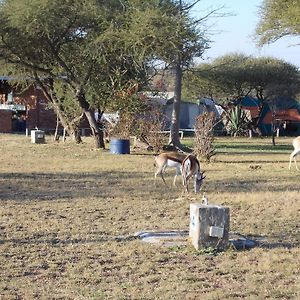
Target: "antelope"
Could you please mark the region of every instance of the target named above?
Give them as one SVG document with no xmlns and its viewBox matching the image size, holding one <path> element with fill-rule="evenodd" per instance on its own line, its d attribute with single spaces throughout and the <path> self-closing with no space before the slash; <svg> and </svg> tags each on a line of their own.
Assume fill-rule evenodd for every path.
<svg viewBox="0 0 300 300">
<path fill-rule="evenodd" d="M 183 183 L 186 192 L 188 192 L 188 182 L 190 178 L 194 176 L 194 191 L 195 193 L 199 192 L 204 179 L 205 179 L 204 172 L 205 171 L 201 172 L 200 168 L 200 164 L 197 158 L 193 155 L 189 155 L 183 160 L 181 168 L 182 173 Z"/>
<path fill-rule="evenodd" d="M 176 180 L 181 171 L 181 167 L 182 163 L 186 156 L 186 155 L 180 153 L 174 152 L 164 152 L 155 157 L 155 163 L 157 167 L 157 169 L 155 173 L 155 184 L 156 182 L 156 178 L 158 174 L 160 175 L 165 185 L 167 185 L 163 175 L 167 167 L 174 168 L 176 168 L 176 173 L 173 181 L 173 185 L 176 186 Z"/>
<path fill-rule="evenodd" d="M 292 142 L 292 144 L 294 148 L 294 149 L 290 156 L 289 169 L 290 171 L 291 167 L 292 159 L 294 160 L 295 164 L 297 170 L 299 170 L 297 165 L 296 156 L 300 154 L 300 136 L 299 136 L 295 138 L 294 138 Z"/>
<path fill-rule="evenodd" d="M 182 173 L 182 179 L 185 189 L 188 193 L 188 181 L 193 175 L 195 178 L 195 192 L 199 192 L 203 179 L 206 177 L 202 175 L 205 173 L 200 171 L 200 163 L 194 155 L 189 155 L 187 156 L 183 154 L 175 152 L 166 152 L 162 153 L 155 157 L 155 162 L 157 167 L 158 167 L 155 173 L 155 181 L 156 183 L 156 178 L 158 174 L 159 174 L 166 185 L 167 185 L 163 175 L 167 167 L 172 167 L 176 168 L 176 173 L 173 181 L 173 185 L 176 186 L 176 181 L 178 174 Z"/>
</svg>

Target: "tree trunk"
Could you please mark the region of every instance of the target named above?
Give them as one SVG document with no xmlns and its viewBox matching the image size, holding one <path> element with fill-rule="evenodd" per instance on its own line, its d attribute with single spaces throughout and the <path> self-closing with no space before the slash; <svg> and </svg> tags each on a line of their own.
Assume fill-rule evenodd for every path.
<svg viewBox="0 0 300 300">
<path fill-rule="evenodd" d="M 176 74 L 175 79 L 174 98 L 172 114 L 169 143 L 176 147 L 181 148 L 182 146 L 179 139 L 179 135 L 180 115 L 181 98 L 182 82 L 182 70 L 181 61 L 182 60 L 178 59 L 175 69 Z"/>
<path fill-rule="evenodd" d="M 72 140 L 74 140 L 76 144 L 80 144 L 82 141 L 80 133 L 80 129 L 76 126 L 72 126 L 72 128 L 68 130 L 70 133 Z"/>
<path fill-rule="evenodd" d="M 57 116 L 56 125 L 54 137 L 54 141 L 57 141 L 58 142 L 60 137 L 58 132 L 59 124 L 59 118 L 57 114 Z"/>
<path fill-rule="evenodd" d="M 80 120 L 82 116 L 77 117 L 73 120 L 71 122 L 66 118 L 61 110 L 60 106 L 55 95 L 55 93 L 53 93 L 53 82 L 51 81 L 47 86 L 40 80 L 38 76 L 35 76 L 36 80 L 39 84 L 46 98 L 53 104 L 54 110 L 57 116 L 57 120 L 55 136 L 55 140 L 59 140 L 58 132 L 58 128 L 59 122 L 61 123 L 64 129 L 63 136 L 63 140 L 65 143 L 66 135 L 66 130 L 70 136 L 72 136 L 74 141 L 78 144 L 82 142 L 82 141 L 78 127 L 76 124 L 78 120 Z"/>
<path fill-rule="evenodd" d="M 98 150 L 100 148 L 105 149 L 104 136 L 103 132 L 99 127 L 98 123 L 96 121 L 94 112 L 90 109 L 88 102 L 86 101 L 84 92 L 80 89 L 78 89 L 76 95 L 78 101 L 82 110 L 86 117 L 89 123 L 91 129 L 94 135 L 95 141 L 95 145 Z"/>
<path fill-rule="evenodd" d="M 272 112 L 272 120 L 271 127 L 272 141 L 272 145 L 275 146 L 276 146 L 275 137 L 276 128 L 275 119 L 275 114 L 273 110 Z"/>
<path fill-rule="evenodd" d="M 52 97 L 51 101 L 54 107 L 55 111 L 57 115 L 57 128 L 58 126 L 58 119 L 60 122 L 65 129 L 64 132 L 64 136 L 63 141 L 65 141 L 65 131 L 67 131 L 67 132 L 77 144 L 80 144 L 82 141 L 80 134 L 80 132 L 78 127 L 75 123 L 77 122 L 70 122 L 67 120 L 66 119 L 62 113 L 57 102 L 56 103 L 55 97 Z"/>
<path fill-rule="evenodd" d="M 64 128 L 63 131 L 63 142 L 67 141 L 66 140 L 66 128 Z"/>
</svg>

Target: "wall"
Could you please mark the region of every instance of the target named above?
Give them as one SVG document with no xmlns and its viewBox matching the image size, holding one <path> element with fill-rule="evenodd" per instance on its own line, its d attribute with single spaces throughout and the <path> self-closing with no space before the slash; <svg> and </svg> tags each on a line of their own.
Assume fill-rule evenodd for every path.
<svg viewBox="0 0 300 300">
<path fill-rule="evenodd" d="M 12 131 L 12 111 L 6 110 L 0 110 L 0 132 L 5 133 L 11 133 Z"/>
<path fill-rule="evenodd" d="M 22 114 L 22 118 L 25 117 L 26 125 L 27 129 L 31 130 L 37 127 L 39 129 L 44 130 L 48 133 L 54 133 L 56 127 L 57 117 L 47 100 L 42 91 L 38 88 L 32 86 L 26 90 L 21 92 L 16 90 L 14 90 L 13 97 L 13 103 L 16 104 L 23 105 L 26 107 L 26 111 L 23 110 L 18 112 L 18 114 Z M 0 116 L 0 132 L 4 132 L 21 131 L 16 129 L 20 127 L 15 125 L 15 121 L 12 125 L 12 116 L 14 112 L 7 110 L 3 110 L 4 112 Z M 87 119 L 84 117 L 80 124 L 80 128 L 87 128 L 89 129 L 84 131 L 86 135 L 90 135 L 91 133 Z M 1 97 L 3 103 L 5 103 L 5 95 L 0 95 L 0 99 Z M 62 126 L 58 127 L 61 131 L 63 130 Z M 21 128 L 25 127 L 25 123 L 23 127 Z"/>
</svg>

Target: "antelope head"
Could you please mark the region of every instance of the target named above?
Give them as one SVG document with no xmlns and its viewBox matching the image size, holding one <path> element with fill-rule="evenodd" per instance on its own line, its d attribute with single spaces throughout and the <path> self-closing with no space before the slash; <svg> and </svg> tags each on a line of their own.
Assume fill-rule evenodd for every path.
<svg viewBox="0 0 300 300">
<path fill-rule="evenodd" d="M 195 176 L 194 192 L 197 193 L 199 192 L 201 187 L 203 183 L 203 180 L 207 177 L 205 176 L 204 175 L 205 171 L 201 172 L 200 170 Z"/>
</svg>

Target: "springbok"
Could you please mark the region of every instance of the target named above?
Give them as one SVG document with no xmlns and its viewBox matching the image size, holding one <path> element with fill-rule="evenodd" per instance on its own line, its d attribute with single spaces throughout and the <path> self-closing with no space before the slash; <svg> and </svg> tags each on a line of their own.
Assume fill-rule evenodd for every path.
<svg viewBox="0 0 300 300">
<path fill-rule="evenodd" d="M 182 172 L 183 184 L 185 188 L 185 191 L 188 192 L 188 182 L 190 178 L 194 176 L 194 191 L 195 193 L 199 192 L 204 179 L 205 179 L 204 172 L 205 171 L 201 172 L 200 168 L 200 164 L 197 158 L 193 155 L 189 155 L 183 160 L 181 168 Z"/>
<path fill-rule="evenodd" d="M 166 152 L 162 153 L 155 157 L 155 161 L 157 168 L 155 175 L 155 181 L 156 183 L 156 178 L 158 174 L 159 174 L 166 185 L 167 185 L 164 178 L 163 174 L 167 167 L 172 167 L 176 168 L 176 172 L 173 183 L 175 187 L 177 177 L 181 171 L 182 175 L 183 185 L 188 193 L 188 181 L 193 175 L 195 178 L 195 192 L 199 192 L 203 179 L 206 177 L 202 175 L 205 173 L 200 171 L 200 163 L 194 155 L 189 155 L 187 156 L 183 154 L 175 152 Z"/>
<path fill-rule="evenodd" d="M 300 154 L 300 136 L 299 136 L 295 138 L 294 138 L 292 142 L 292 144 L 294 148 L 294 149 L 290 156 L 289 169 L 290 171 L 291 167 L 292 159 L 294 160 L 295 164 L 297 170 L 299 170 L 297 165 L 296 156 Z"/>
<path fill-rule="evenodd" d="M 177 175 L 179 175 L 181 171 L 181 167 L 182 163 L 186 156 L 185 154 L 174 152 L 164 152 L 155 157 L 155 163 L 157 167 L 157 169 L 155 173 L 155 184 L 156 182 L 156 178 L 158 174 L 160 175 L 164 183 L 167 185 L 163 175 L 167 167 L 174 168 L 176 168 L 176 173 L 173 182 L 174 187 L 176 185 L 176 181 Z"/>
</svg>

